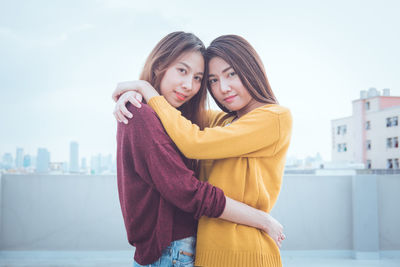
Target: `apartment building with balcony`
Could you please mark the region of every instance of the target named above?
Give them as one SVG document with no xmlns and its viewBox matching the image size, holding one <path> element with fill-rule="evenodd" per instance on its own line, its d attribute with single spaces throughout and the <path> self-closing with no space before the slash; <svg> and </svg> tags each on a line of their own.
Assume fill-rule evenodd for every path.
<svg viewBox="0 0 400 267">
<path fill-rule="evenodd" d="M 332 162 L 363 163 L 366 169 L 400 169 L 400 150 L 399 146 L 400 132 L 399 118 L 400 116 L 400 96 L 390 96 L 390 89 L 383 89 L 382 93 L 375 88 L 371 88 L 367 91 L 364 90 L 360 92 L 360 98 L 352 102 L 352 115 L 348 117 L 336 119 L 331 121 L 332 140 Z"/>
</svg>

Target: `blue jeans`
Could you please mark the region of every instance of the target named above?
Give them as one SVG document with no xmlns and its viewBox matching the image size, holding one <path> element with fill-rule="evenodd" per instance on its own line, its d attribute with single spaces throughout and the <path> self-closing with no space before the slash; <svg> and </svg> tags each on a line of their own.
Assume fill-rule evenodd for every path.
<svg viewBox="0 0 400 267">
<path fill-rule="evenodd" d="M 189 237 L 171 242 L 169 246 L 162 251 L 162 256 L 156 261 L 149 265 L 140 265 L 135 260 L 132 267 L 194 267 L 195 252 L 196 238 L 192 236 L 193 237 Z"/>
</svg>

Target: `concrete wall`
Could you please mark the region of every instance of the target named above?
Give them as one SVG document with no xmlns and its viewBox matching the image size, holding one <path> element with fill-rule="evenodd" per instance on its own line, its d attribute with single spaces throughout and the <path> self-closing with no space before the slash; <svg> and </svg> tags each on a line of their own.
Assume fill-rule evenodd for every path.
<svg viewBox="0 0 400 267">
<path fill-rule="evenodd" d="M 116 180 L 114 175 L 95 176 L 83 175 L 3 175 L 1 179 L 1 213 L 0 250 L 119 250 L 130 249 L 126 236 L 119 204 Z"/>
<path fill-rule="evenodd" d="M 0 250 L 127 250 L 131 249 L 127 241 L 119 204 L 116 181 L 116 177 L 111 175 L 98 176 L 76 175 L 17 175 L 5 174 L 1 178 Z M 400 202 L 400 175 L 368 176 L 370 182 L 364 187 L 363 176 L 327 176 L 305 175 L 286 175 L 278 202 L 272 213 L 285 227 L 286 239 L 283 250 L 358 250 L 369 252 L 377 245 L 380 250 L 400 250 L 400 214 L 397 207 Z M 377 234 L 378 239 L 363 246 L 354 247 L 364 240 L 371 240 L 368 233 Z M 375 212 L 377 224 L 365 225 L 363 220 Z M 376 205 L 363 205 L 364 201 L 372 203 L 375 201 Z"/>
</svg>

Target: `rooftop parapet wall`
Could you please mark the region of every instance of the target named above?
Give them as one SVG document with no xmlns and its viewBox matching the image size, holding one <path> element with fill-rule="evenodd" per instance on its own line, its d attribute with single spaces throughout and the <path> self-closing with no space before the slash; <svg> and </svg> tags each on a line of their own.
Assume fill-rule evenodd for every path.
<svg viewBox="0 0 400 267">
<path fill-rule="evenodd" d="M 2 174 L 1 183 L 0 250 L 127 250 L 132 249 L 127 241 L 119 204 L 116 180 L 115 175 L 26 175 Z M 400 175 L 316 176 L 318 175 L 284 175 L 282 191 L 272 213 L 284 226 L 287 237 L 282 248 L 284 250 L 340 250 L 368 252 L 375 246 L 382 251 L 400 250 L 400 214 L 395 212 L 400 201 Z M 377 215 L 377 224 L 371 224 L 368 229 L 362 229 L 365 217 L 372 213 Z M 370 238 L 364 231 L 373 231 L 378 237 L 373 243 L 360 246 L 360 242 Z M 363 177 L 369 179 L 368 185 L 364 188 L 359 187 L 365 185 Z M 376 204 L 375 208 L 369 205 L 364 205 L 363 201 Z"/>
</svg>

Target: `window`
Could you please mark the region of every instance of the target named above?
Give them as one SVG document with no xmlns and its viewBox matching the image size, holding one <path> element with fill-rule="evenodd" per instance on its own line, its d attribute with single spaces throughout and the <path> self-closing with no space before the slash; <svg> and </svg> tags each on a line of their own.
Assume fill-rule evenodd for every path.
<svg viewBox="0 0 400 267">
<path fill-rule="evenodd" d="M 367 121 L 365 127 L 366 130 L 369 130 L 371 128 L 371 124 L 370 121 Z"/>
<path fill-rule="evenodd" d="M 387 138 L 387 148 L 392 148 L 393 144 L 392 143 L 392 138 Z"/>
<path fill-rule="evenodd" d="M 386 118 L 386 127 L 391 127 L 392 125 L 392 118 L 390 117 L 388 118 Z"/>
<path fill-rule="evenodd" d="M 366 102 L 365 105 L 365 109 L 368 110 L 370 109 L 370 102 Z"/>
<path fill-rule="evenodd" d="M 366 165 L 367 169 L 371 169 L 372 165 L 371 160 L 367 160 L 366 163 Z"/>
<path fill-rule="evenodd" d="M 398 137 L 393 137 L 391 138 L 387 138 L 387 148 L 398 148 L 399 146 L 399 142 Z"/>
<path fill-rule="evenodd" d="M 345 135 L 347 132 L 347 126 L 345 125 L 340 125 L 342 126 L 337 126 L 337 135 Z"/>
<path fill-rule="evenodd" d="M 367 150 L 371 150 L 371 140 L 367 140 L 366 143 L 366 148 Z"/>
<path fill-rule="evenodd" d="M 395 169 L 399 169 L 400 168 L 399 163 L 399 159 L 397 158 L 395 159 L 394 160 L 394 167 Z"/>
<path fill-rule="evenodd" d="M 392 117 L 392 126 L 398 126 L 398 116 L 394 116 L 396 117 Z"/>
<path fill-rule="evenodd" d="M 393 169 L 393 160 L 392 159 L 388 159 L 387 162 L 387 169 Z"/>
<path fill-rule="evenodd" d="M 386 127 L 393 127 L 398 126 L 398 116 L 393 116 L 395 117 L 390 117 L 386 118 Z"/>
<path fill-rule="evenodd" d="M 346 152 L 347 150 L 347 144 L 345 143 L 341 143 L 343 144 L 338 144 L 337 147 L 337 151 L 340 152 Z"/>
</svg>

